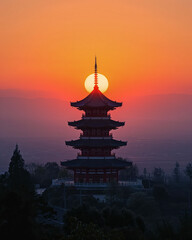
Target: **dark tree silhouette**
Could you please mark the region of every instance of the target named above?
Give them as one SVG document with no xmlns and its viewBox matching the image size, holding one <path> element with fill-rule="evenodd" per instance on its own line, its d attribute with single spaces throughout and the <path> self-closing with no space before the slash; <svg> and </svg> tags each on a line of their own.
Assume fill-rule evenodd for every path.
<svg viewBox="0 0 192 240">
<path fill-rule="evenodd" d="M 154 168 L 153 175 L 153 180 L 156 182 L 160 183 L 164 183 L 165 174 L 163 170 L 164 169 L 158 168 Z"/>
<path fill-rule="evenodd" d="M 188 163 L 185 170 L 185 174 L 189 177 L 190 181 L 189 190 L 188 202 L 189 206 L 189 211 L 191 215 L 191 197 L 192 199 L 191 195 L 192 189 L 191 191 L 192 187 L 192 164 L 190 163 Z"/>
<path fill-rule="evenodd" d="M 24 167 L 24 161 L 20 152 L 17 144 L 10 162 L 9 167 L 8 173 L 6 178 L 7 184 L 4 184 L 4 188 L 3 193 L 0 198 L 1 211 L 0 212 L 0 228 L 1 236 L 5 239 L 10 239 L 14 238 L 23 239 L 34 239 L 34 235 L 36 211 L 36 202 L 34 189 L 30 178 L 30 174 L 28 172 Z"/>
<path fill-rule="evenodd" d="M 175 181 L 177 183 L 179 183 L 180 179 L 180 166 L 178 162 L 176 162 L 175 167 L 173 171 L 174 182 Z"/>
<path fill-rule="evenodd" d="M 16 173 L 17 171 L 22 170 L 23 170 L 24 166 L 24 161 L 21 154 L 20 155 L 20 150 L 18 149 L 18 145 L 16 145 L 16 147 L 13 153 L 13 155 L 11 159 L 11 161 L 9 165 L 9 174 L 12 175 Z"/>
<path fill-rule="evenodd" d="M 33 187 L 30 175 L 28 171 L 24 168 L 24 159 L 23 159 L 17 144 L 16 147 L 13 153 L 9 166 L 9 184 L 10 190 L 14 191 L 15 192 L 21 192 L 26 190 L 29 191 L 33 191 Z"/>
<path fill-rule="evenodd" d="M 188 163 L 185 170 L 185 174 L 190 178 L 190 182 L 192 179 L 192 164 L 190 163 Z"/>
</svg>

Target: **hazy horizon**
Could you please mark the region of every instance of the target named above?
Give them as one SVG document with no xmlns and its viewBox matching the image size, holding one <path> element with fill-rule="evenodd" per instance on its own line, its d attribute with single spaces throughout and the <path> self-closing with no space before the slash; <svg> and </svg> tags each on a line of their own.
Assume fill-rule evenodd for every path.
<svg viewBox="0 0 192 240">
<path fill-rule="evenodd" d="M 118 129 L 112 132 L 115 138 L 128 141 L 128 145 L 118 150 L 114 151 L 118 157 L 129 158 L 135 162 L 141 169 L 145 164 L 150 170 L 154 167 L 163 166 L 169 169 L 175 164 L 175 161 L 180 161 L 181 165 L 189 161 L 192 154 L 190 146 L 192 142 L 192 129 L 191 125 L 192 119 L 192 111 L 191 107 L 192 99 L 192 95 L 178 94 L 169 94 L 167 95 L 157 95 L 130 97 L 129 100 L 123 102 L 123 106 L 111 112 L 112 118 L 121 121 L 125 121 L 125 126 Z M 36 92 L 20 90 L 0 90 L 0 130 L 1 134 L 0 139 L 0 168 L 6 168 L 16 143 L 18 143 L 26 162 L 34 162 L 43 163 L 47 161 L 55 161 L 59 163 L 60 161 L 75 158 L 78 151 L 70 147 L 65 147 L 65 141 L 78 138 L 81 131 L 76 130 L 68 126 L 66 122 L 77 120 L 81 118 L 82 111 L 79 111 L 71 107 L 69 101 L 54 98 L 49 98 L 41 93 L 41 91 Z M 106 92 L 106 96 L 110 97 Z"/>
</svg>

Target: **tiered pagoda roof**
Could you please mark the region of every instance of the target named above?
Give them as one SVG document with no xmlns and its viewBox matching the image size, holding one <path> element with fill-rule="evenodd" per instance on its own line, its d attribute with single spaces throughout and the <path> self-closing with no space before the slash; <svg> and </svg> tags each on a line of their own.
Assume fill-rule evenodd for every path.
<svg viewBox="0 0 192 240">
<path fill-rule="evenodd" d="M 82 119 L 78 121 L 68 122 L 68 125 L 71 126 L 75 127 L 77 129 L 92 128 L 97 127 L 102 128 L 115 129 L 121 126 L 124 126 L 125 122 L 113 121 L 115 120 L 107 119 Z"/>
<path fill-rule="evenodd" d="M 120 169 L 129 166 L 133 163 L 129 162 L 119 159 L 115 158 L 113 159 L 80 159 L 82 160 L 76 159 L 63 162 L 62 163 L 63 166 L 70 168 L 78 167 L 81 168 L 101 168 L 99 167 L 106 168 L 118 168 Z"/>
<path fill-rule="evenodd" d="M 97 138 L 81 139 L 69 141 L 66 141 L 66 145 L 71 146 L 77 149 L 79 149 L 83 147 L 102 147 L 100 148 L 109 147 L 115 149 L 116 149 L 122 146 L 126 146 L 127 144 L 127 142 L 115 140 L 113 139 L 100 138 L 99 137 Z"/>
<path fill-rule="evenodd" d="M 76 107 L 81 110 L 85 109 L 86 108 L 106 108 L 112 110 L 123 105 L 121 104 L 123 103 L 119 102 L 113 101 L 108 98 L 96 87 L 97 88 L 94 88 L 92 92 L 86 97 L 80 101 L 75 102 L 71 102 L 71 106 Z"/>
</svg>

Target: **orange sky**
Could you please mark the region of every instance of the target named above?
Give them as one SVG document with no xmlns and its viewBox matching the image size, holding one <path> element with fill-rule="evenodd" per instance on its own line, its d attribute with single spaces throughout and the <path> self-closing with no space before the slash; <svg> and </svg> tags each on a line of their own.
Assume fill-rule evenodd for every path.
<svg viewBox="0 0 192 240">
<path fill-rule="evenodd" d="M 0 0 L 0 20 L 1 24 L 0 39 L 0 89 L 31 89 L 51 92 L 51 96 L 61 97 L 68 100 L 78 100 L 87 94 L 84 88 L 84 79 L 93 72 L 95 53 L 98 59 L 98 71 L 106 76 L 109 81 L 109 88 L 106 95 L 117 100 L 125 99 L 127 95 L 165 94 L 170 93 L 181 93 L 192 94 L 192 0 L 186 0 L 71 0 Z"/>
</svg>

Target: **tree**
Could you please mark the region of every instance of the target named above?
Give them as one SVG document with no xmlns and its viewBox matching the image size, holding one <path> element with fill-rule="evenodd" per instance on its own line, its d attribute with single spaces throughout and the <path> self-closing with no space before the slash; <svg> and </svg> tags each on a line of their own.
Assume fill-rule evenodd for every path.
<svg viewBox="0 0 192 240">
<path fill-rule="evenodd" d="M 160 214 L 159 209 L 154 197 L 142 192 L 136 192 L 131 194 L 127 202 L 127 204 L 128 208 L 135 212 L 134 213 L 138 214 L 142 216 L 148 217 L 149 216 L 157 216 Z"/>
<path fill-rule="evenodd" d="M 162 168 L 155 168 L 153 172 L 154 180 L 155 182 L 162 183 L 164 182 L 164 170 L 163 172 Z"/>
<path fill-rule="evenodd" d="M 190 163 L 188 163 L 185 170 L 185 174 L 189 177 L 190 181 L 189 190 L 189 196 L 188 200 L 189 206 L 189 211 L 191 215 L 191 194 L 192 180 L 192 164 Z"/>
<path fill-rule="evenodd" d="M 24 161 L 21 154 L 20 153 L 20 149 L 19 151 L 18 146 L 17 144 L 13 153 L 13 155 L 11 159 L 11 161 L 9 165 L 9 172 L 10 176 L 12 176 L 16 174 L 18 172 L 24 169 Z"/>
<path fill-rule="evenodd" d="M 180 166 L 178 162 L 176 162 L 175 167 L 173 171 L 173 176 L 176 183 L 179 183 L 180 179 Z"/>
<path fill-rule="evenodd" d="M 102 230 L 103 229 L 98 228 L 98 226 L 91 222 L 87 223 L 83 223 L 83 222 L 74 217 L 71 217 L 69 220 L 69 234 L 66 239 L 69 240 L 91 240 L 89 239 L 95 240 L 99 240 L 97 239 L 103 240 L 107 239 L 105 235 Z"/>
<path fill-rule="evenodd" d="M 3 193 L 0 198 L 1 211 L 0 212 L 0 228 L 1 236 L 3 236 L 3 239 L 10 239 L 14 237 L 21 239 L 34 239 L 34 231 L 36 211 L 36 201 L 34 189 L 31 180 L 29 172 L 24 168 L 24 160 L 18 148 L 17 144 L 10 161 L 8 173 L 6 179 L 4 176 L 4 181 L 6 180 L 8 184 L 4 184 L 4 189 Z"/>
<path fill-rule="evenodd" d="M 32 174 L 33 182 L 36 184 L 40 184 L 40 186 L 44 188 L 48 187 L 52 184 L 52 180 L 58 178 L 60 170 L 60 169 L 57 163 L 55 162 L 47 162 L 45 165 L 33 164 L 31 168 L 31 165 L 29 166 Z"/>
<path fill-rule="evenodd" d="M 42 198 L 35 194 L 34 188 L 31 180 L 29 172 L 25 168 L 25 164 L 17 144 L 10 162 L 9 167 L 8 173 L 0 175 L 0 233 L 1 238 L 5 240 L 14 239 L 19 239 L 21 240 L 26 239 L 31 240 L 48 239 L 42 234 L 43 226 L 37 222 L 37 218 L 44 219 L 53 215 L 52 209 L 44 202 Z"/>
<path fill-rule="evenodd" d="M 47 162 L 45 165 L 45 169 L 47 173 L 51 179 L 51 180 L 57 178 L 60 170 L 58 164 L 55 162 Z"/>
<path fill-rule="evenodd" d="M 192 179 L 192 164 L 190 163 L 188 163 L 185 170 L 185 174 L 190 178 L 190 182 Z"/>
<path fill-rule="evenodd" d="M 10 190 L 18 192 L 20 192 L 24 190 L 31 191 L 33 191 L 33 186 L 29 172 L 24 168 L 24 159 L 23 159 L 17 144 L 16 147 L 13 153 L 9 166 L 9 181 L 8 179 Z"/>
<path fill-rule="evenodd" d="M 148 177 L 147 176 L 147 169 L 145 167 L 143 171 L 144 178 Z"/>
<path fill-rule="evenodd" d="M 123 181 L 127 181 L 127 180 L 131 181 L 135 181 L 137 179 L 139 172 L 138 168 L 136 164 L 133 165 L 128 168 L 121 170 L 119 175 L 119 179 Z"/>
</svg>

